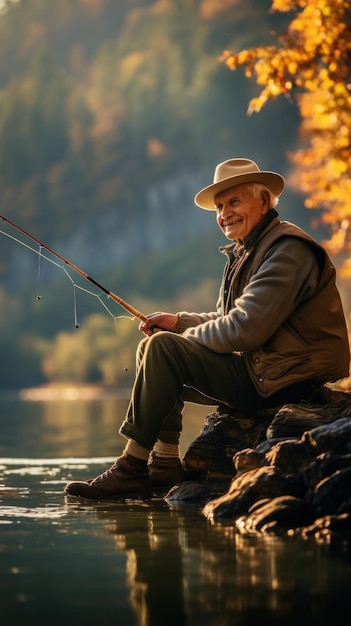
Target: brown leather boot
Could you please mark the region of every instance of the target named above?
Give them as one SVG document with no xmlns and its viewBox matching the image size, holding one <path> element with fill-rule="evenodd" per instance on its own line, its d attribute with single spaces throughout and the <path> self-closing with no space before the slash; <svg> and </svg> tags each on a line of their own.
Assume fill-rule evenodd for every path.
<svg viewBox="0 0 351 626">
<path fill-rule="evenodd" d="M 85 481 L 69 482 L 65 488 L 65 492 L 70 495 L 91 499 L 112 498 L 137 498 L 146 499 L 151 497 L 151 481 L 147 467 L 147 462 L 123 453 L 108 470 L 91 480 Z"/>
<path fill-rule="evenodd" d="M 182 471 L 182 467 L 180 459 L 175 457 L 169 458 L 159 457 L 152 451 L 149 458 L 148 465 L 149 474 L 151 479 L 153 489 L 157 489 L 168 490 L 181 482 Z"/>
</svg>

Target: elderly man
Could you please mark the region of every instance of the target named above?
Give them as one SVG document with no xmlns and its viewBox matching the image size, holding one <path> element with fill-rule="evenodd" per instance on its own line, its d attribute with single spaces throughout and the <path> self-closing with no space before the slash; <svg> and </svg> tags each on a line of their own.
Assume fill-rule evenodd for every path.
<svg viewBox="0 0 351 626">
<path fill-rule="evenodd" d="M 260 170 L 254 161 L 246 159 L 232 159 L 217 165 L 213 183 L 198 193 L 194 202 L 202 208 L 215 211 L 219 227 L 231 243 L 221 249 L 227 258 L 216 310 L 208 313 L 154 313 L 138 327 L 146 336 L 138 346 L 136 376 L 129 407 L 119 433 L 129 439 L 123 452 L 110 469 L 92 480 L 67 483 L 65 490 L 70 495 L 96 499 L 104 498 L 149 497 L 155 487 L 168 487 L 178 482 L 180 473 L 179 440 L 182 427 L 182 411 L 185 401 L 207 404 L 221 404 L 239 410 L 254 410 L 309 398 L 317 388 L 327 381 L 334 381 L 349 375 L 350 351 L 341 300 L 335 284 L 335 269 L 323 248 L 306 233 L 295 225 L 280 220 L 275 209 L 285 183 L 281 174 Z"/>
</svg>

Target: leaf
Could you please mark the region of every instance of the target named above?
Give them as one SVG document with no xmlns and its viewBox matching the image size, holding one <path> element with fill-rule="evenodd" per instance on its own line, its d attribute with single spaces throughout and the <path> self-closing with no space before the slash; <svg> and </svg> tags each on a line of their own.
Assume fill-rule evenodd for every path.
<svg viewBox="0 0 351 626">
<path fill-rule="evenodd" d="M 285 31 L 279 38 L 280 46 L 259 46 L 234 53 L 228 51 L 220 58 L 233 70 L 243 66 L 246 77 L 253 77 L 262 88 L 259 94 L 249 101 L 248 114 L 261 111 L 268 101 L 282 95 L 288 96 L 296 91 L 296 101 L 301 119 L 299 130 L 300 146 L 294 153 L 288 153 L 294 166 L 290 183 L 306 195 L 305 206 L 310 209 L 323 209 L 322 221 L 330 226 L 330 237 L 326 244 L 329 250 L 335 254 L 351 254 L 351 101 L 350 59 L 351 55 L 351 23 L 350 16 L 351 2 L 347 0 L 273 0 L 271 11 L 291 13 L 291 19 Z M 345 261 L 341 269 L 343 275 L 351 276 L 351 261 Z"/>
</svg>

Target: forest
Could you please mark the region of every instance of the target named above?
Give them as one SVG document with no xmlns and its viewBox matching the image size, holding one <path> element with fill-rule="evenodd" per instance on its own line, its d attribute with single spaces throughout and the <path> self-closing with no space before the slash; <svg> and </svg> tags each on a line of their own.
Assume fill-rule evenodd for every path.
<svg viewBox="0 0 351 626">
<path fill-rule="evenodd" d="M 210 310 L 215 306 L 223 263 L 217 247 L 224 243 L 211 215 L 194 206 L 193 197 L 200 188 L 210 183 L 216 163 L 231 157 L 243 156 L 254 159 L 262 168 L 278 171 L 288 178 L 292 167 L 287 155 L 298 148 L 301 113 L 291 100 L 283 97 L 270 101 L 259 114 L 247 115 L 248 103 L 259 91 L 241 68 L 232 73 L 221 59 L 224 50 L 239 51 L 256 45 L 275 46 L 289 19 L 285 12 L 272 12 L 269 0 L 59 0 L 6 0 L 0 5 L 0 178 L 1 214 L 71 261 L 145 314 L 158 310 Z M 48 261 L 40 248 L 24 237 L 0 220 L 0 311 L 1 389 L 9 390 L 51 382 L 95 383 L 107 386 L 129 386 L 133 377 L 135 346 L 140 337 L 137 319 L 127 319 L 124 311 L 61 264 Z M 318 238 L 326 237 L 326 226 L 318 218 L 322 210 L 315 206 L 312 215 L 304 205 L 304 189 L 296 182 L 288 186 L 279 206 L 281 218 L 294 221 Z M 347 293 L 348 281 L 340 287 Z"/>
</svg>

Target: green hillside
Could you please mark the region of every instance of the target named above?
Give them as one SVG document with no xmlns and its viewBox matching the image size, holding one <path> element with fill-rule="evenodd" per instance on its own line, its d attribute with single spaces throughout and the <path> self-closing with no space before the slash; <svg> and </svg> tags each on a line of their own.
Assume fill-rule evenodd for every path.
<svg viewBox="0 0 351 626">
<path fill-rule="evenodd" d="M 284 172 L 287 166 L 286 152 L 296 146 L 297 113 L 293 105 L 285 101 L 272 103 L 262 115 L 249 117 L 245 114 L 253 87 L 241 73 L 232 74 L 217 60 L 223 49 L 239 49 L 256 43 L 269 43 L 282 26 L 282 19 L 268 12 L 271 2 L 264 0 L 153 0 L 61 0 L 55 3 L 48 0 L 7 0 L 0 16 L 0 175 L 1 213 L 62 253 L 138 308 L 150 312 L 155 308 L 214 307 L 223 262 L 217 250 L 221 240 L 214 221 L 194 208 L 193 196 L 200 186 L 207 184 L 217 162 L 233 156 L 249 156 L 263 167 Z M 98 324 L 91 324 L 91 315 L 105 316 L 115 334 L 113 316 L 121 311 L 106 312 L 97 299 L 73 288 L 62 271 L 41 266 L 39 286 L 37 256 L 2 235 L 0 250 L 1 309 L 0 318 L 0 347 L 2 356 L 0 385 L 3 389 L 36 384 L 49 379 L 91 380 L 120 385 L 120 375 L 111 364 L 122 349 L 130 361 L 138 335 L 135 322 L 119 333 L 112 351 L 98 347 L 87 358 L 85 328 L 94 328 L 94 333 L 104 346 L 104 332 Z M 309 222 L 300 200 L 288 190 L 281 209 L 283 217 L 298 216 L 303 227 Z M 72 360 L 71 350 L 81 365 L 78 373 L 57 365 Z M 80 329 L 72 328 L 74 296 L 78 299 Z M 42 290 L 41 301 L 35 300 L 38 288 Z"/>
</svg>

